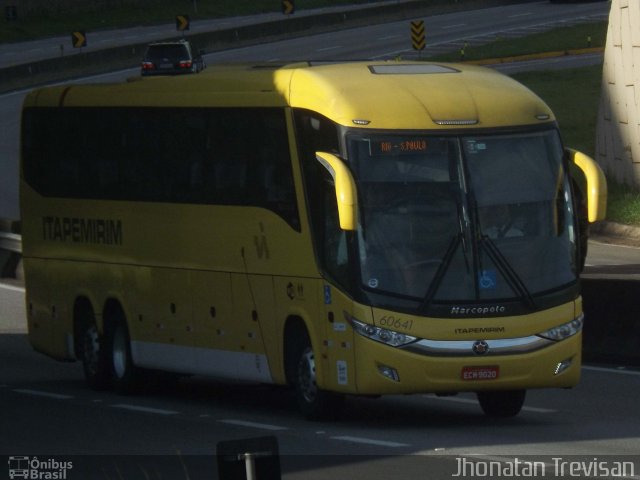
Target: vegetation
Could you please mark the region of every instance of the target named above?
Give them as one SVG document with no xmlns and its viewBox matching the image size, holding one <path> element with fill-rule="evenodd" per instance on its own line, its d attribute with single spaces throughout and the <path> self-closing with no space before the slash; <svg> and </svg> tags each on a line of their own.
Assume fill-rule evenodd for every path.
<svg viewBox="0 0 640 480">
<path fill-rule="evenodd" d="M 619 223 L 637 226 L 640 226 L 640 192 L 627 186 L 621 185 L 609 180 L 608 184 L 609 192 L 607 210 L 607 219 Z"/>
<path fill-rule="evenodd" d="M 602 73 L 602 65 L 593 66 L 571 69 L 535 71 L 513 74 L 512 77 L 527 86 L 545 101 L 555 113 L 562 132 L 563 139 L 566 145 L 579 150 L 593 157 L 595 153 L 596 124 L 600 94 Z M 571 89 L 571 95 L 566 92 Z"/>
<path fill-rule="evenodd" d="M 557 28 L 520 38 L 499 39 L 486 45 L 472 46 L 468 44 L 464 50 L 464 61 L 470 61 L 494 58 L 500 58 L 533 54 L 538 54 L 542 52 L 557 52 L 594 47 L 605 47 L 608 22 L 595 22 Z M 459 51 L 431 57 L 433 59 L 441 61 L 459 61 L 461 56 Z"/>
<path fill-rule="evenodd" d="M 601 65 L 574 69 L 538 71 L 515 74 L 512 76 L 525 85 L 546 101 L 556 115 L 566 145 L 579 150 L 591 156 L 595 155 L 596 124 L 600 94 L 602 71 Z M 640 226 L 640 192 L 628 186 L 621 185 L 608 178 L 608 193 L 607 220 L 624 224 Z M 569 87 L 572 94 L 566 94 Z"/>
<path fill-rule="evenodd" d="M 566 145 L 579 150 L 591 156 L 595 156 L 596 125 L 600 95 L 602 74 L 602 64 L 587 67 L 571 69 L 535 71 L 513 74 L 512 76 L 532 90 L 548 104 L 556 115 Z M 465 60 L 477 60 L 508 57 L 547 52 L 573 50 L 588 47 L 605 47 L 607 22 L 599 22 L 566 27 L 521 38 L 505 40 L 499 40 L 483 46 L 469 47 L 465 48 Z M 640 226 L 640 192 L 628 186 L 621 185 L 608 178 L 608 195 L 607 220 L 619 223 Z M 460 61 L 460 52 L 453 52 L 446 55 L 439 55 L 433 59 L 445 61 Z"/>
</svg>

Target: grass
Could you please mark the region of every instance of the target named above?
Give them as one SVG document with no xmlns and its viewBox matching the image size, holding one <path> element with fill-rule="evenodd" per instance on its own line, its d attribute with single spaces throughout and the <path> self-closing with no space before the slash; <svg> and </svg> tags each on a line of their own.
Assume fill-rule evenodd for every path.
<svg viewBox="0 0 640 480">
<path fill-rule="evenodd" d="M 616 222 L 629 225 L 640 226 L 640 192 L 627 186 L 618 184 L 610 181 L 608 183 L 609 192 L 607 210 L 607 219 Z"/>
<path fill-rule="evenodd" d="M 540 96 L 551 108 L 556 116 L 566 145 L 581 151 L 593 157 L 595 152 L 596 124 L 600 95 L 602 71 L 601 64 L 577 69 L 538 71 L 511 75 Z M 608 193 L 607 220 L 628 225 L 640 226 L 640 191 L 628 186 L 622 185 L 608 179 Z"/>
<path fill-rule="evenodd" d="M 595 152 L 596 124 L 600 94 L 602 71 L 602 65 L 597 65 L 575 69 L 539 71 L 514 74 L 513 78 L 521 82 L 541 97 L 555 113 L 566 145 L 581 151 L 593 157 Z M 608 179 L 608 193 L 607 220 L 628 225 L 640 226 L 640 192 L 632 187 L 622 185 Z"/>
<path fill-rule="evenodd" d="M 511 75 L 540 96 L 551 108 L 556 116 L 566 145 L 581 151 L 593 157 L 595 153 L 596 123 L 600 96 L 602 69 L 601 64 L 577 69 L 538 71 Z M 640 191 L 625 185 L 621 185 L 608 179 L 608 193 L 607 220 L 628 225 L 640 226 Z M 567 94 L 566 86 L 570 86 L 571 94 Z"/>
<path fill-rule="evenodd" d="M 602 65 L 596 65 L 583 68 L 525 72 L 512 75 L 512 77 L 527 86 L 545 101 L 555 114 L 562 133 L 565 144 L 593 157 L 595 152 L 596 124 L 600 94 L 602 70 Z M 568 88 L 572 91 L 568 95 Z"/>
<path fill-rule="evenodd" d="M 535 71 L 513 74 L 512 77 L 527 86 L 545 101 L 555 113 L 565 144 L 594 157 L 595 153 L 596 125 L 601 88 L 602 65 L 572 69 Z M 591 37 L 590 47 L 605 47 L 607 22 L 598 23 L 577 25 L 517 39 L 501 40 L 482 46 L 465 48 L 465 60 L 478 60 L 490 58 L 500 58 L 552 51 L 564 51 L 587 47 L 586 38 Z M 608 195 L 607 220 L 624 224 L 640 226 L 640 190 L 608 180 Z M 458 61 L 460 57 L 458 51 L 447 55 L 440 55 L 432 58 L 443 61 Z"/>
<path fill-rule="evenodd" d="M 602 47 L 606 44 L 607 22 L 594 22 L 565 27 L 557 28 L 521 38 L 499 39 L 486 45 L 468 46 L 464 49 L 464 60 L 468 61 L 492 58 L 500 58 L 547 52 L 563 51 L 593 47 Z M 461 59 L 459 51 L 430 57 L 432 59 L 442 61 L 457 61 Z"/>
</svg>

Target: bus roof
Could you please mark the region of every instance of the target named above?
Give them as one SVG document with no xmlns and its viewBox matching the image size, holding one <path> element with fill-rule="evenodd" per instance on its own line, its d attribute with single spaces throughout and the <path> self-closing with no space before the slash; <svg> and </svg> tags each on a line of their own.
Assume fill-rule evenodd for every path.
<svg viewBox="0 0 640 480">
<path fill-rule="evenodd" d="M 25 101 L 25 106 L 55 106 L 244 107 L 290 106 L 315 111 L 342 125 L 387 129 L 434 129 L 503 127 L 544 123 L 555 120 L 552 112 L 542 100 L 524 86 L 509 77 L 488 68 L 458 64 L 415 62 L 382 62 L 365 62 L 313 64 L 303 63 L 281 65 L 267 64 L 210 66 L 201 74 L 170 77 L 138 78 L 115 84 L 59 86 L 34 91 Z"/>
</svg>

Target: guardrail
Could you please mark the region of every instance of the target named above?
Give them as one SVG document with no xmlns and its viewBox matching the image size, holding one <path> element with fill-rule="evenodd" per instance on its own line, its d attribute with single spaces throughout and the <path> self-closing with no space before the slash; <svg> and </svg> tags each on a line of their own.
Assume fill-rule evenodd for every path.
<svg viewBox="0 0 640 480">
<path fill-rule="evenodd" d="M 12 233 L 0 232 L 0 250 L 6 250 L 17 253 L 21 253 L 22 247 L 21 235 L 16 234 Z"/>
<path fill-rule="evenodd" d="M 22 275 L 19 273 L 22 256 L 22 239 L 20 233 L 20 223 L 12 220 L 0 219 L 0 278 L 17 278 Z"/>
</svg>

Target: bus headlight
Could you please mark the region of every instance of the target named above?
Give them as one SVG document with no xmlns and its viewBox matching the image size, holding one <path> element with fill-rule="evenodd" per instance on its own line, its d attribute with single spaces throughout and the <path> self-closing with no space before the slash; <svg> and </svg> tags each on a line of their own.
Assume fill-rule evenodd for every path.
<svg viewBox="0 0 640 480">
<path fill-rule="evenodd" d="M 361 322 L 351 317 L 349 320 L 355 332 L 365 337 L 393 347 L 399 347 L 416 341 L 417 337 L 379 327 Z"/>
<path fill-rule="evenodd" d="M 580 316 L 570 322 L 566 323 L 550 329 L 544 332 L 539 333 L 538 336 L 552 340 L 559 341 L 570 337 L 578 333 L 582 330 L 584 319 L 584 314 L 581 314 Z"/>
</svg>

